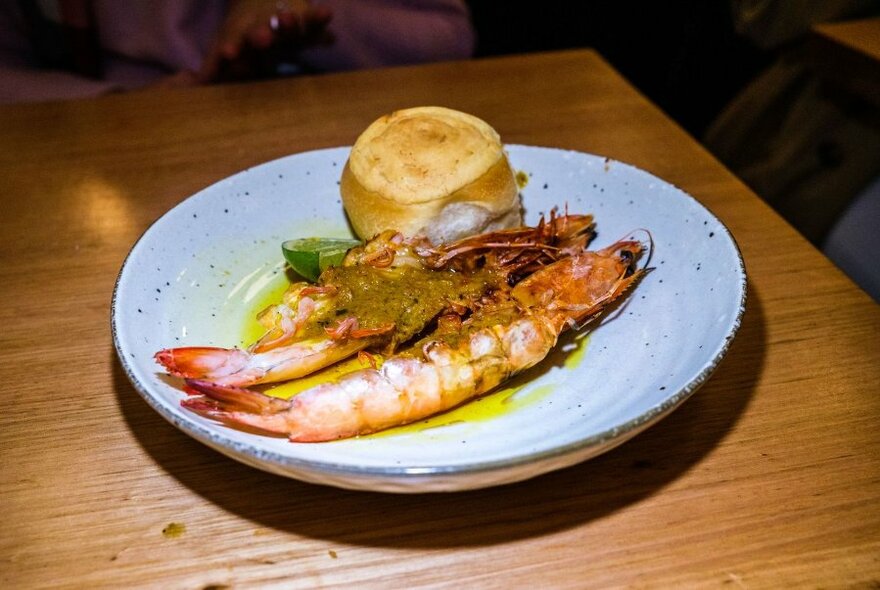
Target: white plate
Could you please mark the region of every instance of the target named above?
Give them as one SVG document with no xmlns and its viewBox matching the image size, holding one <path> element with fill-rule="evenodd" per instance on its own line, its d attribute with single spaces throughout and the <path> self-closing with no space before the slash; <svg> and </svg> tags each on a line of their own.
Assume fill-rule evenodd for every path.
<svg viewBox="0 0 880 590">
<path fill-rule="evenodd" d="M 570 212 L 595 214 L 599 235 L 590 248 L 606 245 L 638 228 L 650 229 L 655 245 L 650 272 L 622 306 L 584 339 L 565 338 L 560 350 L 516 382 L 517 391 L 475 402 L 506 409 L 472 419 L 449 419 L 388 434 L 326 443 L 300 443 L 232 430 L 181 408 L 180 382 L 164 375 L 152 357 L 159 348 L 189 345 L 241 346 L 244 328 L 270 285 L 284 283 L 280 242 L 293 237 L 350 235 L 338 195 L 338 179 L 350 149 L 336 148 L 293 155 L 243 171 L 211 186 L 180 203 L 149 228 L 131 250 L 118 277 L 111 310 L 114 340 L 121 363 L 135 388 L 153 408 L 182 431 L 236 460 L 283 476 L 346 488 L 398 492 L 449 491 L 484 487 L 521 480 L 583 461 L 622 443 L 672 411 L 706 381 L 727 350 L 744 312 L 746 281 L 743 263 L 733 238 L 721 222 L 693 198 L 668 183 L 634 167 L 592 155 L 554 149 L 512 145 L 507 147 L 514 168 L 528 173 L 529 182 L 522 192 L 529 224 L 555 206 L 568 205 Z"/>
</svg>

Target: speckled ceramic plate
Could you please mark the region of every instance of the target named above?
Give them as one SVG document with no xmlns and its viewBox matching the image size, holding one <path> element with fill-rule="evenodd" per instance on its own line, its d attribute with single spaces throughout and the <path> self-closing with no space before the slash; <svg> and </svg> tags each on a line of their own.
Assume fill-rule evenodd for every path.
<svg viewBox="0 0 880 590">
<path fill-rule="evenodd" d="M 449 491 L 484 487 L 526 479 L 588 459 L 626 441 L 676 408 L 709 378 L 734 338 L 744 309 L 746 281 L 742 259 L 728 229 L 696 200 L 675 187 L 635 167 L 591 155 L 554 149 L 509 145 L 510 162 L 530 179 L 522 192 L 529 224 L 556 205 L 595 214 L 599 235 L 591 247 L 602 247 L 641 227 L 649 229 L 654 238 L 653 268 L 621 307 L 582 337 L 567 336 L 550 357 L 503 389 L 448 414 L 398 430 L 344 441 L 306 444 L 234 430 L 182 409 L 180 381 L 166 377 L 152 359 L 159 348 L 188 345 L 240 346 L 253 332 L 253 315 L 285 284 L 280 242 L 297 236 L 350 236 L 338 195 L 338 181 L 349 148 L 330 149 L 293 155 L 243 171 L 188 198 L 159 219 L 133 247 L 119 275 L 112 304 L 112 331 L 120 360 L 134 387 L 154 409 L 179 429 L 224 454 L 254 467 L 302 480 L 348 488 L 397 492 Z"/>
</svg>

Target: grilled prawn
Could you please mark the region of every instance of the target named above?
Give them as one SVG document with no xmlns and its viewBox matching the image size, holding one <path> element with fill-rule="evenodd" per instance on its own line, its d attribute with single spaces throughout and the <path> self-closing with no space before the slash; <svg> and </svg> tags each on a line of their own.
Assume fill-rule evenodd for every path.
<svg viewBox="0 0 880 590">
<path fill-rule="evenodd" d="M 453 313 L 464 315 L 472 312 L 485 296 L 508 289 L 510 285 L 537 269 L 572 254 L 583 251 L 593 235 L 592 215 L 557 215 L 552 211 L 548 222 L 542 219 L 538 225 L 494 232 L 435 247 L 423 238 L 407 239 L 395 231 L 384 232 L 362 246 L 350 250 L 340 267 L 331 267 L 321 275 L 317 284 L 303 282 L 292 284 L 279 304 L 268 307 L 258 317 L 267 332 L 249 348 L 184 347 L 160 350 L 154 357 L 172 376 L 206 380 L 222 385 L 243 386 L 282 381 L 302 377 L 366 349 L 390 353 L 418 335 L 437 317 Z"/>
<path fill-rule="evenodd" d="M 189 390 L 199 394 L 183 400 L 183 407 L 230 425 L 288 436 L 291 441 L 306 442 L 326 441 L 366 434 L 418 420 L 449 409 L 489 391 L 507 379 L 544 359 L 565 329 L 581 325 L 597 315 L 639 278 L 644 271 L 633 268 L 643 248 L 637 241 L 620 241 L 600 251 L 575 253 L 529 275 L 507 293 L 497 294 L 495 300 L 484 304 L 462 322 L 458 316 L 443 316 L 436 332 L 415 343 L 413 347 L 386 360 L 380 368 L 354 371 L 334 382 L 318 385 L 286 401 L 251 390 L 194 378 L 186 380 Z"/>
</svg>

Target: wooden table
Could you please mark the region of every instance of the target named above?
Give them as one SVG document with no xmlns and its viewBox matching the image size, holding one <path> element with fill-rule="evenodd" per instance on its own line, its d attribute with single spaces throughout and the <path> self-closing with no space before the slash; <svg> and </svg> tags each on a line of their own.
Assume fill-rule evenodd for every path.
<svg viewBox="0 0 880 590">
<path fill-rule="evenodd" d="M 0 108 L 0 229 L 3 402 L 0 432 L 0 585 L 7 587 L 410 587 L 661 587 L 698 585 L 724 587 L 874 587 L 880 577 L 880 345 L 880 309 L 679 127 L 639 94 L 592 51 L 567 52 L 230 86 L 112 96 L 97 100 Z M 109 306 L 114 280 L 129 248 L 150 223 L 186 196 L 238 170 L 294 152 L 349 143 L 378 115 L 403 106 L 440 103 L 490 120 L 507 142 L 557 146 L 603 154 L 644 168 L 695 195 L 729 226 L 742 248 L 750 276 L 749 306 L 740 333 L 720 369 L 705 387 L 671 416 L 621 447 L 587 463 L 515 485 L 466 493 L 402 496 L 344 491 L 275 477 L 228 460 L 171 427 L 136 394 L 116 360 L 109 330 Z M 185 524 L 185 533 L 173 535 L 169 523 Z"/>
</svg>

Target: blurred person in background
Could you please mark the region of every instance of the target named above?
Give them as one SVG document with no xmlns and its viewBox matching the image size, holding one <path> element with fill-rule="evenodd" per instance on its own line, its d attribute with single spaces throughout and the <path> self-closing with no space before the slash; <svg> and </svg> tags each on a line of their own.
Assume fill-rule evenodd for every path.
<svg viewBox="0 0 880 590">
<path fill-rule="evenodd" d="M 89 97 L 107 93 L 155 87 L 169 87 L 260 79 L 303 72 L 336 71 L 467 58 L 473 54 L 475 38 L 466 4 L 457 0 L 165 0 L 0 0 L 0 103 Z"/>
</svg>

